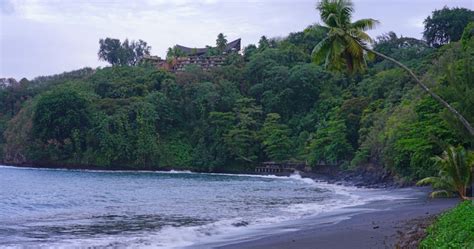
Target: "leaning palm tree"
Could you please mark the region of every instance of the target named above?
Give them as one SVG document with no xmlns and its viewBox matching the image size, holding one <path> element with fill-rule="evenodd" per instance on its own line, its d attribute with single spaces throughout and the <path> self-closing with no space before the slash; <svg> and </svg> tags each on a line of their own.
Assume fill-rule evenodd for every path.
<svg viewBox="0 0 474 249">
<path fill-rule="evenodd" d="M 373 50 L 367 46 L 373 42 L 372 38 L 364 31 L 374 28 L 379 22 L 373 19 L 363 19 L 353 22 L 351 20 L 354 9 L 351 0 L 323 0 L 318 3 L 317 8 L 320 12 L 321 19 L 326 26 L 318 26 L 327 31 L 327 36 L 319 43 L 314 48 L 312 52 L 312 58 L 314 62 L 319 63 L 323 62 L 327 68 L 339 70 L 345 67 L 351 72 L 363 71 L 367 65 L 366 60 L 370 57 L 379 56 L 394 63 L 407 71 L 420 86 L 425 91 L 449 110 L 465 127 L 472 136 L 474 136 L 474 129 L 471 125 L 457 110 L 435 93 L 417 77 L 415 73 L 406 66 L 398 61 L 390 57 Z"/>
<path fill-rule="evenodd" d="M 422 185 L 431 184 L 436 191 L 431 193 L 431 197 L 444 196 L 449 196 L 456 191 L 462 199 L 470 199 L 466 195 L 466 189 L 471 182 L 471 171 L 474 166 L 474 156 L 472 152 L 468 152 L 461 146 L 455 147 L 449 146 L 447 150 L 443 152 L 442 157 L 436 156 L 434 160 L 439 169 L 438 177 L 427 177 L 417 182 L 417 185 Z"/>
</svg>

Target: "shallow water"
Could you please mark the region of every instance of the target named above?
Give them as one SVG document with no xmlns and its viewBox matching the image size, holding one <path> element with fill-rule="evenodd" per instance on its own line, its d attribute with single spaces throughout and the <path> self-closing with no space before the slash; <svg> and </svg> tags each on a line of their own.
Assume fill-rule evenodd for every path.
<svg viewBox="0 0 474 249">
<path fill-rule="evenodd" d="M 4 166 L 0 168 L 0 247 L 19 246 L 64 246 L 159 247 L 168 248 L 188 246 L 198 243 L 221 239 L 234 234 L 242 233 L 252 228 L 269 226 L 342 208 L 363 204 L 369 201 L 388 198 L 401 199 L 406 198 L 405 194 L 387 196 L 387 191 L 366 190 L 315 182 L 309 179 L 303 179 L 297 175 L 287 177 L 211 174 L 200 174 L 188 172 L 118 172 L 16 168 Z"/>
</svg>

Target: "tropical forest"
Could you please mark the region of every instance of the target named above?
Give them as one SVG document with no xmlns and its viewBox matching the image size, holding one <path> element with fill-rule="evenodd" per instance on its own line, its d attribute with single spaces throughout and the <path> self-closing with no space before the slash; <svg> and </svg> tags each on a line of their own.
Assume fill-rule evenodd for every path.
<svg viewBox="0 0 474 249">
<path fill-rule="evenodd" d="M 368 56 L 355 49 L 363 58 L 346 69 L 345 61 L 333 61 L 315 49 L 326 49 L 330 53 L 338 53 L 338 45 L 321 47 L 321 42 L 327 40 L 327 27 L 313 25 L 282 38 L 269 38 L 262 36 L 258 44 L 246 46 L 241 54 L 229 54 L 223 66 L 207 72 L 191 64 L 183 72 L 173 73 L 157 69 L 139 59 L 151 49 L 144 41 L 125 41 L 114 46 L 102 39 L 99 55 L 112 66 L 101 68 L 85 68 L 56 75 L 37 77 L 31 80 L 2 79 L 0 87 L 0 131 L 1 161 L 12 164 L 57 165 L 103 169 L 187 169 L 204 172 L 244 172 L 265 161 L 303 161 L 313 167 L 322 163 L 347 170 L 363 167 L 375 167 L 386 170 L 401 178 L 414 180 L 433 175 L 438 171 L 430 158 L 441 154 L 450 144 L 472 149 L 474 137 L 452 113 L 419 87 L 415 79 L 395 63 L 380 56 Z M 424 40 L 400 36 L 393 32 L 375 38 L 361 37 L 363 42 L 373 42 L 372 50 L 394 59 L 412 70 L 426 86 L 452 106 L 468 120 L 474 120 L 474 56 L 473 13 L 470 9 L 445 9 L 435 11 L 425 21 Z M 359 24 L 363 30 L 377 25 L 363 19 Z M 456 27 L 444 28 L 444 22 L 456 23 Z M 228 42 L 221 33 L 217 43 Z"/>
</svg>

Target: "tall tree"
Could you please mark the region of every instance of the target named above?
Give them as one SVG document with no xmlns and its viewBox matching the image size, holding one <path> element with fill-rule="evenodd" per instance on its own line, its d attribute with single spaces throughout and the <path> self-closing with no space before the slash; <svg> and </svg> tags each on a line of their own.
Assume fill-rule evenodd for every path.
<svg viewBox="0 0 474 249">
<path fill-rule="evenodd" d="M 262 36 L 259 41 L 258 44 L 258 50 L 261 51 L 265 50 L 265 49 L 270 47 L 270 43 L 266 36 Z"/>
<path fill-rule="evenodd" d="M 424 90 L 445 107 L 463 124 L 470 134 L 474 136 L 474 129 L 468 121 L 453 107 L 433 91 L 419 79 L 413 71 L 400 62 L 390 57 L 376 51 L 367 46 L 373 42 L 372 38 L 364 32 L 375 27 L 379 22 L 373 19 L 363 19 L 352 22 L 353 4 L 350 0 L 322 0 L 316 7 L 320 11 L 321 19 L 326 26 L 320 26 L 327 31 L 327 36 L 319 43 L 314 48 L 312 53 L 313 61 L 317 63 L 324 61 L 326 67 L 334 69 L 342 69 L 345 65 L 350 72 L 359 72 L 364 70 L 367 66 L 367 58 L 376 55 L 394 63 L 407 71 L 410 75 L 420 86 Z"/>
<path fill-rule="evenodd" d="M 128 64 L 133 66 L 138 65 L 138 64 L 142 58 L 146 55 L 150 55 L 151 46 L 149 46 L 146 42 L 142 40 L 137 40 L 139 41 L 132 41 L 128 50 L 132 52 L 128 62 Z"/>
<path fill-rule="evenodd" d="M 245 61 L 249 61 L 250 57 L 257 52 L 257 48 L 254 44 L 250 44 L 244 48 L 244 57 Z"/>
<path fill-rule="evenodd" d="M 225 52 L 225 48 L 227 47 L 227 41 L 226 37 L 223 33 L 219 33 L 217 37 L 216 44 L 216 46 L 219 52 L 219 53 L 223 54 L 221 53 Z"/>
<path fill-rule="evenodd" d="M 445 7 L 440 10 L 436 10 L 432 12 L 432 16 L 428 16 L 424 21 L 425 27 L 423 35 L 426 40 L 431 46 L 438 47 L 447 43 L 460 40 L 462 34 L 465 27 L 469 22 L 474 21 L 474 11 L 468 9 L 462 8 L 451 8 Z"/>
<path fill-rule="evenodd" d="M 235 109 L 234 107 L 235 118 L 237 122 L 234 127 L 227 132 L 224 137 L 224 140 L 233 155 L 239 160 L 247 162 L 254 162 L 258 157 L 258 150 L 257 131 L 260 125 L 259 120 L 262 111 L 260 106 L 256 106 L 253 99 L 247 98 L 242 98 L 237 101 Z"/>
<path fill-rule="evenodd" d="M 309 161 L 314 164 L 322 161 L 326 163 L 333 164 L 338 164 L 349 159 L 353 153 L 353 149 L 350 144 L 347 140 L 347 128 L 343 120 L 337 119 L 331 119 L 319 129 L 316 132 L 313 139 L 311 139 L 309 146 L 311 152 L 309 156 Z"/>
<path fill-rule="evenodd" d="M 98 54 L 100 60 L 106 61 L 110 63 L 112 65 L 119 65 L 120 63 L 120 57 L 121 43 L 119 39 L 107 38 L 105 39 L 100 39 L 99 42 L 100 46 Z"/>
<path fill-rule="evenodd" d="M 271 160 L 278 161 L 286 160 L 290 158 L 292 146 L 290 138 L 290 131 L 287 125 L 280 123 L 280 115 L 276 113 L 268 113 L 260 133 L 265 152 Z"/>
<path fill-rule="evenodd" d="M 100 39 L 99 42 L 100 46 L 98 54 L 100 60 L 107 61 L 113 66 L 118 65 L 123 65 L 134 66 L 138 64 L 144 55 L 149 55 L 151 48 L 146 42 L 142 40 L 134 41 L 129 41 L 127 38 L 122 44 L 119 39 L 107 38 L 105 39 Z"/>
</svg>

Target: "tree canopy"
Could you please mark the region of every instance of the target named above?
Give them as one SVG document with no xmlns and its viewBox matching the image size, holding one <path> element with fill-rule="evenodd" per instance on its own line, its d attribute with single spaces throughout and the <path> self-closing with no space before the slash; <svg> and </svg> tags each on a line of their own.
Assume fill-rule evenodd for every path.
<svg viewBox="0 0 474 249">
<path fill-rule="evenodd" d="M 227 45 L 227 41 L 226 37 L 223 33 L 219 33 L 217 37 L 216 43 L 216 47 L 220 54 L 222 54 L 224 51 Z"/>
<path fill-rule="evenodd" d="M 134 41 L 130 41 L 126 38 L 121 44 L 120 39 L 108 38 L 98 40 L 100 46 L 98 54 L 99 59 L 105 61 L 109 62 L 113 66 L 119 65 L 123 66 L 127 65 L 130 66 L 134 66 L 138 64 L 145 54 L 149 56 L 151 48 L 146 42 L 142 40 Z"/>
<path fill-rule="evenodd" d="M 432 46 L 438 47 L 442 45 L 446 44 L 450 42 L 459 41 L 462 35 L 464 29 L 468 23 L 474 21 L 474 11 L 464 8 L 451 8 L 445 7 L 440 10 L 436 10 L 432 12 L 432 15 L 427 17 L 424 21 L 425 28 L 424 29 L 423 35 L 427 42 Z"/>
</svg>

